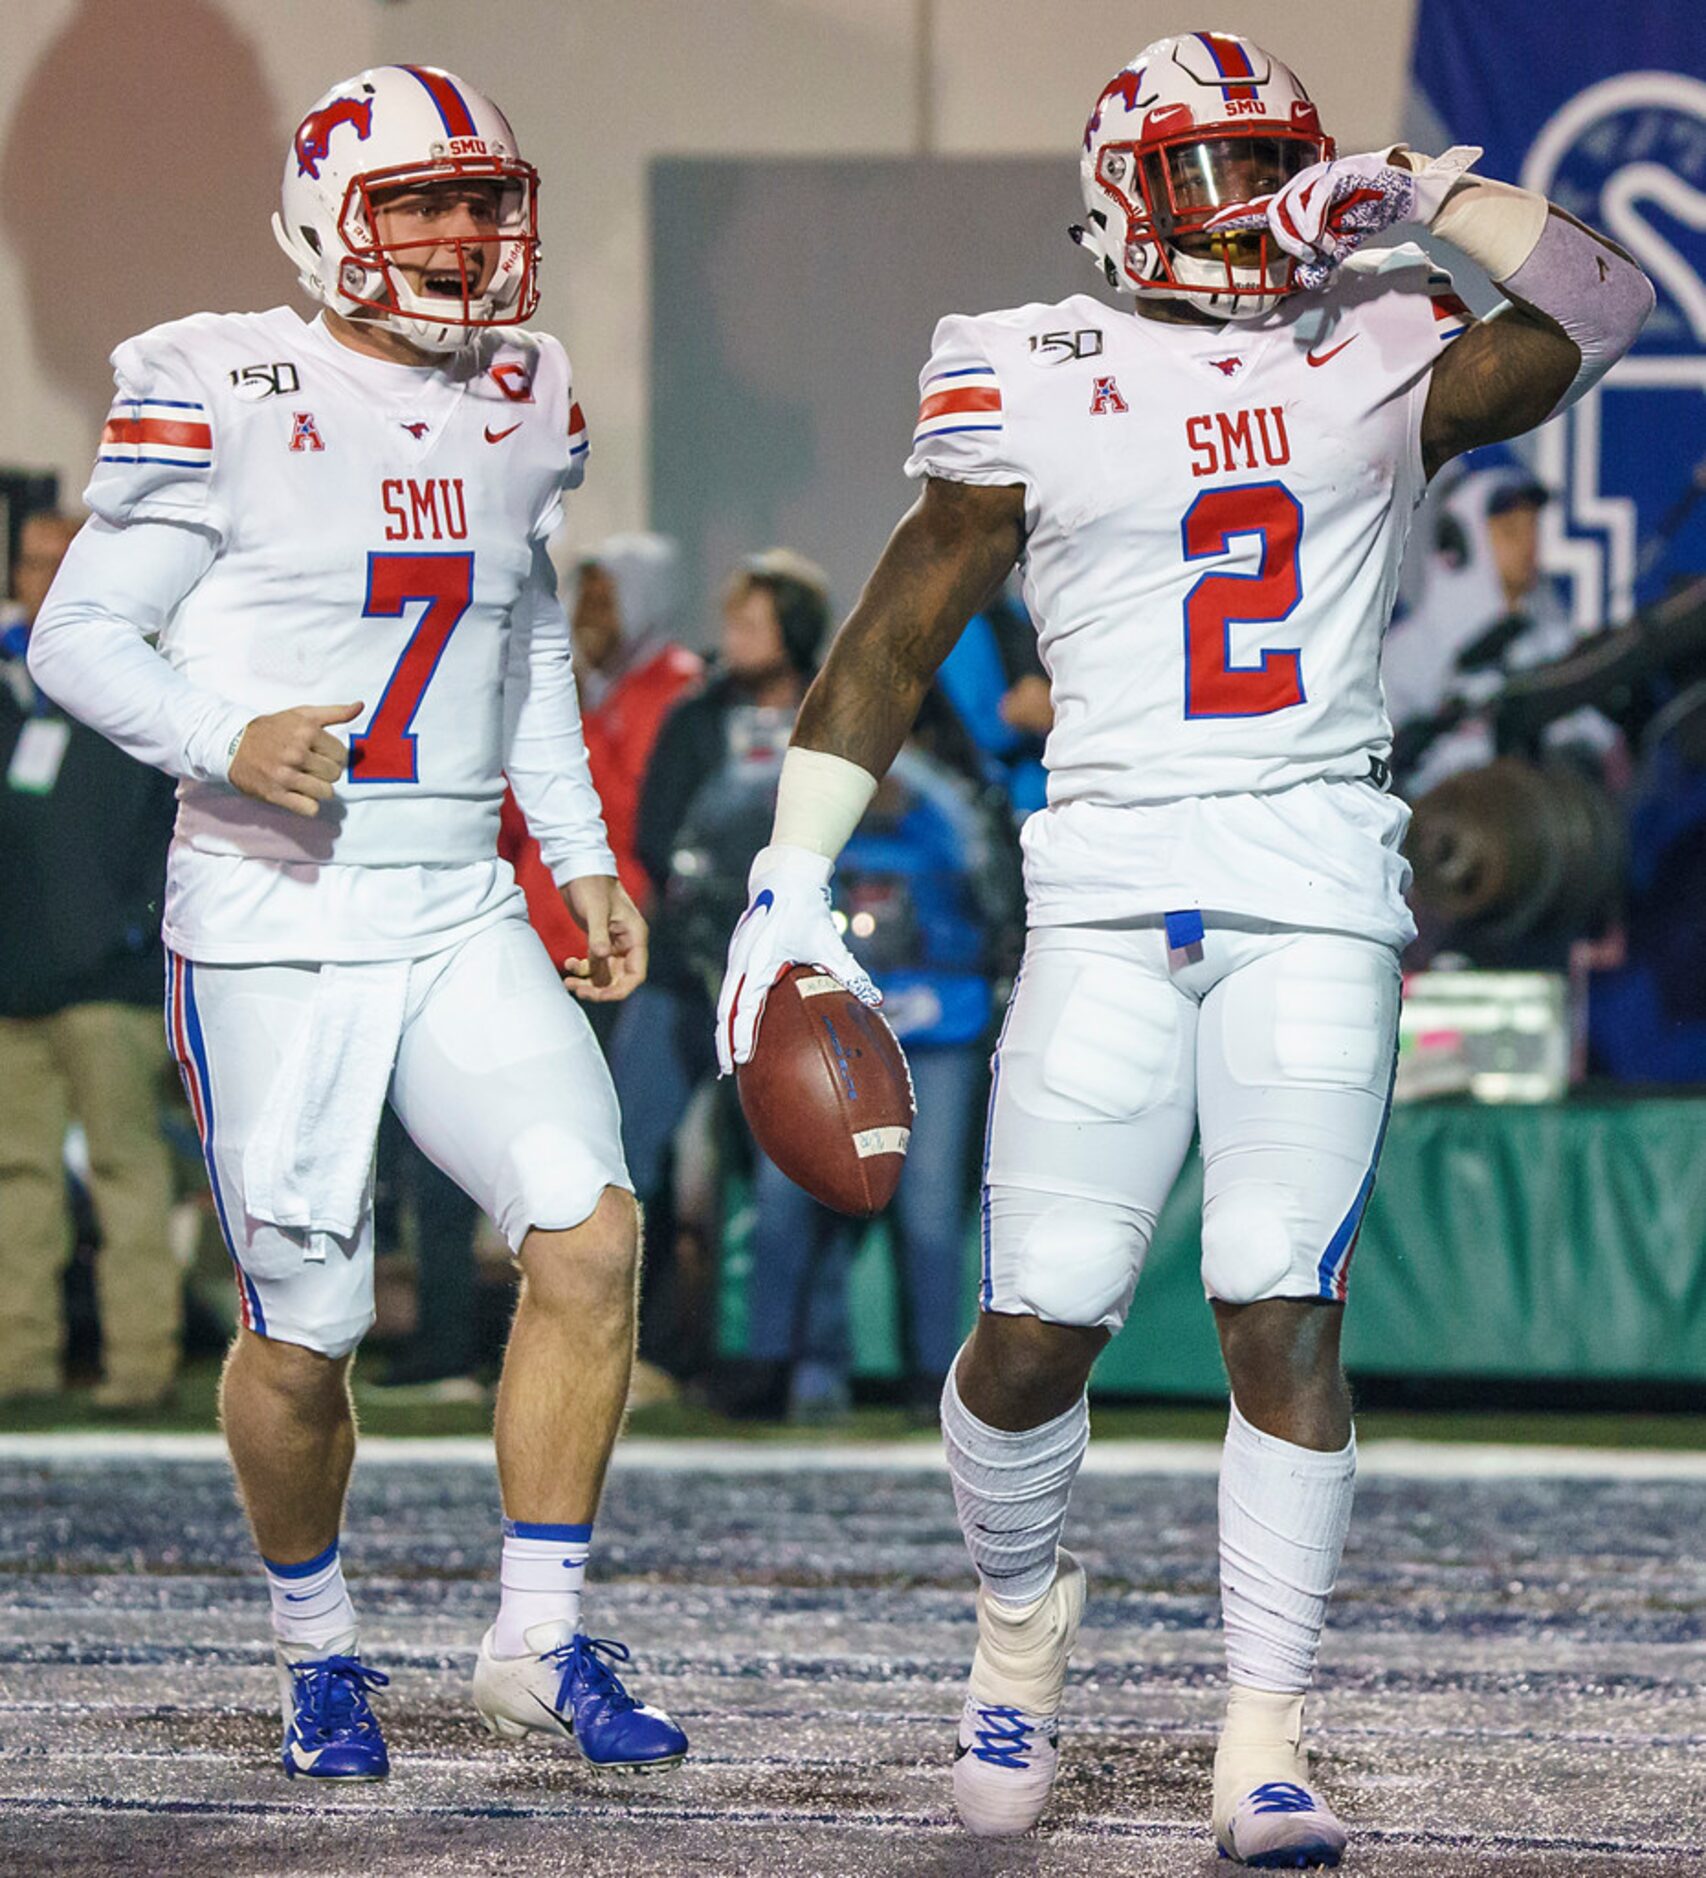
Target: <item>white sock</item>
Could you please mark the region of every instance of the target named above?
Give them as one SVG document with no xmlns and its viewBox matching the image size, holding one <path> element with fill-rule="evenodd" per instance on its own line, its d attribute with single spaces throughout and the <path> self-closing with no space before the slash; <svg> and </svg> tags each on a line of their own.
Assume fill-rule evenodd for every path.
<svg viewBox="0 0 1706 1878">
<path fill-rule="evenodd" d="M 1232 1405 L 1218 1492 L 1223 1623 L 1230 1681 L 1249 1689 L 1295 1694 L 1309 1688 L 1329 1597 L 1334 1587 L 1350 1519 L 1356 1463 L 1354 1434 L 1343 1450 L 1330 1453 L 1304 1449 L 1256 1430 Z"/>
<path fill-rule="evenodd" d="M 291 1654 L 331 1654 L 334 1643 L 342 1646 L 340 1654 L 352 1649 L 358 1622 L 343 1574 L 338 1540 L 313 1558 L 298 1564 L 263 1559 L 271 1602 L 274 1634 Z"/>
<path fill-rule="evenodd" d="M 573 1632 L 580 1629 L 582 1593 L 593 1525 L 543 1524 L 505 1520 L 500 1575 L 501 1603 L 494 1627 L 493 1650 L 500 1657 L 512 1658 L 530 1654 L 527 1632 L 545 1623 L 567 1623 Z"/>
<path fill-rule="evenodd" d="M 962 1404 L 952 1367 L 942 1392 L 941 1421 L 959 1522 L 973 1562 L 988 1595 L 1004 1605 L 1025 1606 L 1044 1596 L 1055 1577 L 1057 1551 L 1073 1484 L 1089 1438 L 1087 1400 L 1083 1397 L 1062 1415 L 1031 1430 L 1000 1431 L 979 1420 Z"/>
</svg>

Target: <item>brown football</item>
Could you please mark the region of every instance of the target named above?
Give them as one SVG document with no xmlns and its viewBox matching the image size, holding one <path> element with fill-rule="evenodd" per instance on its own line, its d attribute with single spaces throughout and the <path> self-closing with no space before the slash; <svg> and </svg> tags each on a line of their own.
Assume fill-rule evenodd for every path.
<svg viewBox="0 0 1706 1878">
<path fill-rule="evenodd" d="M 862 1004 L 835 979 L 807 966 L 795 966 L 769 991 L 751 1059 L 735 1072 L 742 1107 L 756 1140 L 784 1174 L 830 1208 L 855 1217 L 871 1217 L 886 1207 L 898 1186 L 915 1112 L 910 1074 L 904 1054 L 885 1018 Z"/>
</svg>

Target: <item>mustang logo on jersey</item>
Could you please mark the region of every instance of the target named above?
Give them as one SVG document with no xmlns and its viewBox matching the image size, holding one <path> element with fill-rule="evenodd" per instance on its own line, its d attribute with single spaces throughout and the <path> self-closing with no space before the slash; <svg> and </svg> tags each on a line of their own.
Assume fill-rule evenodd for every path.
<svg viewBox="0 0 1706 1878">
<path fill-rule="evenodd" d="M 298 174 L 318 180 L 320 164 L 329 156 L 331 136 L 336 129 L 347 124 L 353 127 L 359 140 L 367 140 L 371 134 L 372 100 L 339 99 L 306 117 L 297 131 L 294 144 L 298 165 Z"/>
<path fill-rule="evenodd" d="M 1283 407 L 1277 405 L 1228 413 L 1197 414 L 1186 419 L 1186 441 L 1192 453 L 1191 471 L 1193 479 L 1266 467 L 1282 467 L 1292 460 Z"/>
<path fill-rule="evenodd" d="M 381 483 L 381 501 L 387 519 L 384 538 L 388 541 L 465 540 L 469 534 L 463 478 L 457 477 L 418 479 L 387 478 Z"/>
</svg>

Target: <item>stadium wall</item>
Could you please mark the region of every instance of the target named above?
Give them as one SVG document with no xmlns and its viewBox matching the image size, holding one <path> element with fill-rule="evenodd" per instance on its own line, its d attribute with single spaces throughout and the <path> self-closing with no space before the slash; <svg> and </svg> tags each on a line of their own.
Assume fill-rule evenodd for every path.
<svg viewBox="0 0 1706 1878">
<path fill-rule="evenodd" d="M 1225 26 L 1259 37 L 1304 74 L 1345 149 L 1397 134 L 1414 0 L 1371 8 L 1352 0 L 1318 0 L 1309 8 L 1252 0 L 1203 20 L 1151 0 L 1081 0 L 1048 9 L 1017 0 L 509 0 L 499 14 L 455 0 L 290 0 L 9 0 L 0 10 L 0 317 L 12 342 L 0 352 L 0 463 L 57 469 L 72 493 L 82 486 L 108 396 L 107 351 L 129 332 L 186 310 L 276 305 L 293 287 L 267 229 L 286 137 L 301 111 L 332 81 L 369 63 L 392 59 L 444 64 L 501 100 L 544 176 L 545 300 L 542 320 L 569 342 L 594 430 L 594 471 L 569 524 L 578 542 L 642 523 L 649 516 L 650 310 L 648 175 L 653 158 L 684 155 L 1057 155 L 1070 152 L 1100 82 L 1151 37 L 1197 25 Z M 834 230 L 799 230 L 835 267 Z"/>
</svg>

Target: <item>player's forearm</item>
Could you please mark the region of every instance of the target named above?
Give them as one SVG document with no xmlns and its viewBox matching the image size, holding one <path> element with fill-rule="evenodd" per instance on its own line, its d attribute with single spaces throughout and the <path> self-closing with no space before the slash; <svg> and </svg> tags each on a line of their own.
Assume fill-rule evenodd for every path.
<svg viewBox="0 0 1706 1878">
<path fill-rule="evenodd" d="M 923 671 L 896 641 L 896 628 L 881 618 L 863 622 L 856 612 L 837 636 L 829 656 L 801 706 L 792 741 L 798 748 L 835 755 L 880 778 L 892 763 L 916 719 L 935 670 L 934 662 Z"/>
<path fill-rule="evenodd" d="M 508 778 L 549 873 L 558 885 L 590 875 L 615 875 L 617 870 L 597 795 L 586 771 L 583 755 L 578 772 L 571 761 L 552 769 L 509 769 Z"/>
<path fill-rule="evenodd" d="M 936 673 L 968 621 L 1011 570 L 1023 545 L 1024 497 L 1020 487 L 967 485 L 932 477 L 918 503 L 897 528 L 802 705 L 792 739 L 794 747 L 843 759 L 877 780 L 886 772 L 910 731 Z"/>
<path fill-rule="evenodd" d="M 600 802 L 591 778 L 574 677 L 568 627 L 545 568 L 539 568 L 512 621 L 512 641 L 505 685 L 505 772 L 551 876 L 560 885 L 573 878 L 616 872 Z"/>
<path fill-rule="evenodd" d="M 1574 372 L 1548 411 L 1565 409 L 1601 378 L 1632 346 L 1655 303 L 1653 287 L 1626 251 L 1566 213 L 1537 192 L 1467 174 L 1451 188 L 1430 224 L 1432 232 L 1451 242 L 1483 268 L 1517 309 L 1570 343 L 1575 353 Z M 1410 155 L 1411 168 L 1426 161 Z"/>
<path fill-rule="evenodd" d="M 195 531 L 159 524 L 117 530 L 96 519 L 77 536 L 31 633 L 27 661 L 37 685 L 63 708 L 135 758 L 176 776 L 201 781 L 223 781 L 250 713 L 228 699 L 193 683 L 147 642 L 200 578 L 212 557 L 212 545 Z"/>
</svg>

